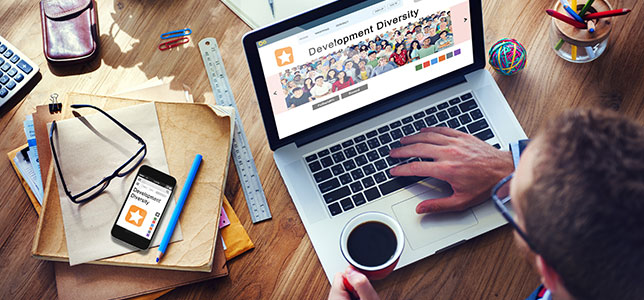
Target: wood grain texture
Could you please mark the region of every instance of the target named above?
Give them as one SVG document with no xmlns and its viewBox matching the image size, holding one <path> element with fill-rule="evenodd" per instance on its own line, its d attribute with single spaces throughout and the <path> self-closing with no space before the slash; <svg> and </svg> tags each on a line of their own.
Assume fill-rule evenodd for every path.
<svg viewBox="0 0 644 300">
<path fill-rule="evenodd" d="M 0 109 L 0 151 L 7 152 L 25 143 L 22 127 L 23 117 L 48 100 L 51 93 L 65 94 L 70 91 L 107 95 L 134 86 L 154 77 L 171 79 L 173 89 L 179 90 L 185 84 L 191 88 L 196 102 L 211 103 L 215 102 L 196 44 L 202 38 L 215 37 L 218 42 L 273 216 L 272 220 L 253 225 L 232 163 L 225 193 L 256 246 L 254 250 L 235 259 L 229 264 L 230 276 L 179 288 L 162 297 L 168 299 L 321 299 L 327 297 L 329 285 L 276 167 L 266 140 L 260 115 L 240 41 L 249 28 L 220 2 L 201 0 L 98 0 L 101 50 L 98 59 L 90 64 L 64 69 L 53 69 L 48 66 L 42 53 L 38 1 L 22 0 L 0 0 L 0 33 L 40 65 L 42 75 L 38 82 Z M 483 0 L 486 47 L 503 38 L 512 37 L 524 44 L 528 52 L 527 68 L 513 76 L 493 75 L 529 137 L 533 135 L 544 120 L 572 107 L 600 107 L 614 110 L 644 122 L 644 29 L 639 21 L 644 17 L 644 2 L 632 0 L 611 1 L 612 7 L 633 9 L 629 15 L 615 19 L 607 51 L 596 61 L 582 65 L 565 62 L 553 53 L 548 42 L 550 19 L 543 11 L 553 6 L 554 1 L 519 1 Z M 512 231 L 505 226 L 441 254 L 435 255 L 397 271 L 385 280 L 374 283 L 383 299 L 524 299 L 538 284 L 540 280 L 514 249 Z M 37 218 L 7 159 L 0 160 L 0 298 L 17 299 L 57 298 L 51 264 L 33 259 L 29 253 Z M 186 27 L 192 28 L 191 42 L 182 47 L 162 52 L 156 50 L 160 33 Z"/>
</svg>

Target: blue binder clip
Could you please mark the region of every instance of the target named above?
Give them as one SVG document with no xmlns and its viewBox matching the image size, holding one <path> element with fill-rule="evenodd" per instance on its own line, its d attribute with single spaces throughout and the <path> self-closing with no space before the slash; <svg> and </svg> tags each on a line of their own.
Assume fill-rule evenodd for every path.
<svg viewBox="0 0 644 300">
<path fill-rule="evenodd" d="M 177 30 L 164 33 L 160 35 L 160 38 L 163 39 L 168 39 L 173 38 L 186 36 L 191 34 L 192 32 L 190 28 L 184 28 L 186 29 Z"/>
</svg>

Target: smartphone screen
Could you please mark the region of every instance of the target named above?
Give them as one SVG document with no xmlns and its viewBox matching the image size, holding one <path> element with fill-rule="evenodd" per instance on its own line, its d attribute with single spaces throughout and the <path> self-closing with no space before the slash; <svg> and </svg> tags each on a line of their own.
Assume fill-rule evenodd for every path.
<svg viewBox="0 0 644 300">
<path fill-rule="evenodd" d="M 136 176 L 120 212 L 112 229 L 112 236 L 141 249 L 147 249 L 157 230 L 158 225 L 166 209 L 167 204 L 171 197 L 177 180 L 164 173 L 143 164 Z"/>
</svg>

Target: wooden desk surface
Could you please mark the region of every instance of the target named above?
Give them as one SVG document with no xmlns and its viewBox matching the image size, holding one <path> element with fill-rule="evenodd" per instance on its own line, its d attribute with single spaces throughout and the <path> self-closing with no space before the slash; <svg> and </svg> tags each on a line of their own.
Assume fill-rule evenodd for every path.
<svg viewBox="0 0 644 300">
<path fill-rule="evenodd" d="M 176 289 L 163 298 L 254 299 L 325 299 L 330 287 L 272 158 L 266 139 L 240 40 L 249 28 L 220 1 L 188 0 L 98 0 L 101 51 L 100 57 L 92 64 L 65 71 L 52 71 L 43 57 L 38 0 L 2 0 L 0 4 L 0 34 L 40 65 L 42 77 L 29 93 L 23 93 L 0 109 L 0 155 L 25 143 L 22 121 L 36 106 L 47 102 L 51 93 L 64 94 L 71 91 L 106 95 L 129 88 L 153 78 L 170 78 L 174 89 L 181 89 L 183 84 L 189 86 L 197 102 L 213 103 L 214 99 L 196 44 L 203 37 L 215 37 L 218 41 L 273 216 L 272 220 L 253 225 L 235 172 L 231 169 L 226 193 L 256 245 L 256 249 L 230 262 L 230 276 Z M 644 16 L 644 3 L 634 0 L 612 1 L 615 8 L 633 8 L 631 15 L 616 19 L 607 52 L 595 62 L 579 65 L 566 62 L 554 55 L 548 44 L 549 19 L 544 12 L 554 1 L 518 1 L 484 0 L 483 5 L 487 48 L 503 37 L 517 38 L 528 50 L 528 61 L 526 69 L 514 77 L 494 76 L 529 137 L 544 119 L 551 117 L 567 108 L 585 106 L 609 108 L 644 122 L 644 30 L 640 21 Z M 539 283 L 539 279 L 514 249 L 511 230 L 507 226 L 476 238 L 452 250 L 430 257 L 396 272 L 375 285 L 383 299 L 419 298 L 428 299 L 524 299 Z M 53 268 L 50 263 L 31 258 L 30 250 L 37 217 L 8 160 L 0 158 L 0 299 L 55 299 L 56 291 Z M 163 52 L 157 50 L 160 33 L 186 27 L 192 28 L 191 41 L 186 47 Z"/>
</svg>

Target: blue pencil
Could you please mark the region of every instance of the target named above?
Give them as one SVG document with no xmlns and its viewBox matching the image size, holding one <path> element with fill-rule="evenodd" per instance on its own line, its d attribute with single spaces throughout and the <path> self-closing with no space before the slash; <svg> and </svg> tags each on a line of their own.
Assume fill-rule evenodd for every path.
<svg viewBox="0 0 644 300">
<path fill-rule="evenodd" d="M 176 205 L 169 223 L 164 234 L 164 236 L 160 245 L 157 256 L 156 260 L 157 264 L 163 256 L 166 251 L 168 245 L 177 223 L 186 199 L 190 191 L 193 182 L 202 160 L 202 155 L 197 154 L 194 160 L 191 168 Z"/>
<path fill-rule="evenodd" d="M 585 23 L 585 21 L 569 6 L 565 5 L 564 8 L 568 13 L 571 17 L 573 17 L 576 21 L 580 22 Z"/>
</svg>

